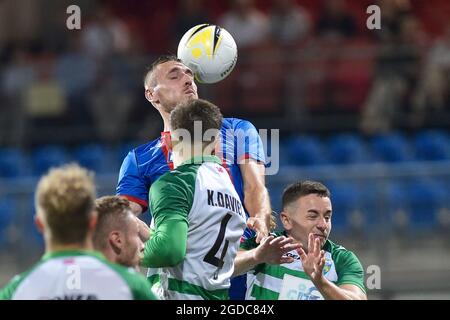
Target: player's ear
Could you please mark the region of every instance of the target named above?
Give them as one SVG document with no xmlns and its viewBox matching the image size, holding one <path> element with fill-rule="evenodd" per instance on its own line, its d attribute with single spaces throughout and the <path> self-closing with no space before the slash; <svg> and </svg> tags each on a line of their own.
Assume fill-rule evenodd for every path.
<svg viewBox="0 0 450 320">
<path fill-rule="evenodd" d="M 44 232 L 44 228 L 45 230 L 44 224 L 40 216 L 36 213 L 34 217 L 34 222 L 39 232 L 43 234 Z"/>
<path fill-rule="evenodd" d="M 289 230 L 292 229 L 292 225 L 290 217 L 288 213 L 284 211 L 283 211 L 281 212 L 280 213 L 280 219 L 283 225 L 285 230 Z"/>
<path fill-rule="evenodd" d="M 158 102 L 155 96 L 155 91 L 153 87 L 147 87 L 145 90 L 145 96 L 147 100 L 153 104 Z"/>
<path fill-rule="evenodd" d="M 108 241 L 115 254 L 120 254 L 121 250 L 122 252 L 123 245 L 123 241 L 121 235 L 119 231 L 112 231 L 109 235 L 108 237 Z"/>
<path fill-rule="evenodd" d="M 97 222 L 97 212 L 95 211 L 93 211 L 89 220 L 89 224 L 88 227 L 90 231 L 92 231 L 96 228 Z"/>
</svg>

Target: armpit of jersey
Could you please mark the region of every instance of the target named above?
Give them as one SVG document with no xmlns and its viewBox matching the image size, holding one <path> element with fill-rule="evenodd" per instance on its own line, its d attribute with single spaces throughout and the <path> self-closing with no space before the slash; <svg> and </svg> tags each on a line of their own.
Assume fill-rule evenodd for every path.
<svg viewBox="0 0 450 320">
<path fill-rule="evenodd" d="M 116 190 L 116 194 L 127 197 L 131 201 L 136 202 L 142 206 L 145 212 L 148 205 L 148 189 L 139 172 L 136 158 L 135 151 L 131 150 L 125 158 L 120 169 L 119 177 L 117 186 Z"/>
</svg>

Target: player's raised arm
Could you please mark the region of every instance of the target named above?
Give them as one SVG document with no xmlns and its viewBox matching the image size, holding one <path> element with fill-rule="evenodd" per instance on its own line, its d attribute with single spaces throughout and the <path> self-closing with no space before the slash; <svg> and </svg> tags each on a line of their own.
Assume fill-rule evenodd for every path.
<svg viewBox="0 0 450 320">
<path fill-rule="evenodd" d="M 237 134 L 238 143 L 237 150 L 237 157 L 239 160 L 239 165 L 243 180 L 244 198 L 244 204 L 246 209 L 250 216 L 247 222 L 248 227 L 256 231 L 257 236 L 256 241 L 258 243 L 269 234 L 270 228 L 270 218 L 272 213 L 269 195 L 265 185 L 265 165 L 264 167 L 265 157 L 262 142 L 256 129 L 249 121 L 241 121 L 237 128 L 238 132 L 242 130 L 244 138 L 241 144 L 240 137 L 240 133 Z"/>
<path fill-rule="evenodd" d="M 255 248 L 249 250 L 247 249 L 253 245 L 250 244 L 256 245 L 253 238 L 245 241 L 241 246 L 241 250 L 239 250 L 234 263 L 234 271 L 233 276 L 241 275 L 252 269 L 256 266 L 263 263 L 272 264 L 292 263 L 294 258 L 285 256 L 287 252 L 300 248 L 300 244 L 295 243 L 294 239 L 284 236 L 276 237 L 270 234 L 270 236 L 263 238 L 259 245 Z"/>
<path fill-rule="evenodd" d="M 252 159 L 248 159 L 243 163 L 240 166 L 244 184 L 244 204 L 250 216 L 247 222 L 248 227 L 256 231 L 257 235 L 256 242 L 259 243 L 262 239 L 264 237 L 268 235 L 270 228 L 270 218 L 272 210 L 271 209 L 269 194 L 265 186 L 265 175 L 264 177 L 265 168 L 263 164 Z"/>
</svg>

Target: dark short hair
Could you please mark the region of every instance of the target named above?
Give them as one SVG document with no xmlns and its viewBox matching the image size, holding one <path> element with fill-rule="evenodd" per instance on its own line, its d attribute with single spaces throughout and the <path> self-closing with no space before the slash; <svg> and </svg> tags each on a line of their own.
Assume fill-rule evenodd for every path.
<svg viewBox="0 0 450 320">
<path fill-rule="evenodd" d="M 126 232 L 127 225 L 126 224 L 126 220 L 131 208 L 130 204 L 128 200 L 119 196 L 105 196 L 95 200 L 95 210 L 97 213 L 97 224 L 93 236 L 94 247 L 98 250 L 102 250 L 107 247 L 109 233 L 115 230 L 122 230 Z"/>
<path fill-rule="evenodd" d="M 200 121 L 202 124 L 202 137 L 207 130 L 212 129 L 220 130 L 222 125 L 223 117 L 218 107 L 210 102 L 202 99 L 192 99 L 178 105 L 170 114 L 170 124 L 172 130 L 181 129 L 185 129 L 190 133 L 191 137 L 195 137 L 194 130 L 194 123 Z"/>
<path fill-rule="evenodd" d="M 330 192 L 328 188 L 320 182 L 314 181 L 304 180 L 306 181 L 302 181 L 296 182 L 287 186 L 283 192 L 282 199 L 282 206 L 284 210 L 288 205 L 294 202 L 302 196 L 306 196 L 310 194 L 316 194 L 321 197 L 330 197 Z"/>
<path fill-rule="evenodd" d="M 172 54 L 165 54 L 167 55 L 162 55 L 157 58 L 146 70 L 143 81 L 144 83 L 144 88 L 147 84 L 147 80 L 150 73 L 151 74 L 157 66 L 166 62 L 170 61 L 174 61 L 182 63 L 182 61 L 176 56 Z"/>
</svg>

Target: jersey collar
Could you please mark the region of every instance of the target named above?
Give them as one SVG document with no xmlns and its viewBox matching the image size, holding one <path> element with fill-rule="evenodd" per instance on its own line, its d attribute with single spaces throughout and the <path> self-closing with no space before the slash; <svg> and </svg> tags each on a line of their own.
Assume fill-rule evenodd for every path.
<svg viewBox="0 0 450 320">
<path fill-rule="evenodd" d="M 198 164 L 206 162 L 213 162 L 218 164 L 221 165 L 221 161 L 220 160 L 217 156 L 213 155 L 206 155 L 202 156 L 196 156 L 191 158 L 191 159 L 185 161 L 180 165 L 191 164 Z"/>
<path fill-rule="evenodd" d="M 40 259 L 43 260 L 47 260 L 53 258 L 61 257 L 74 256 L 86 256 L 84 255 L 93 256 L 103 260 L 105 258 L 102 253 L 94 251 L 88 250 L 80 250 L 72 249 L 70 250 L 64 250 L 49 252 L 43 255 L 44 256 Z"/>
</svg>

